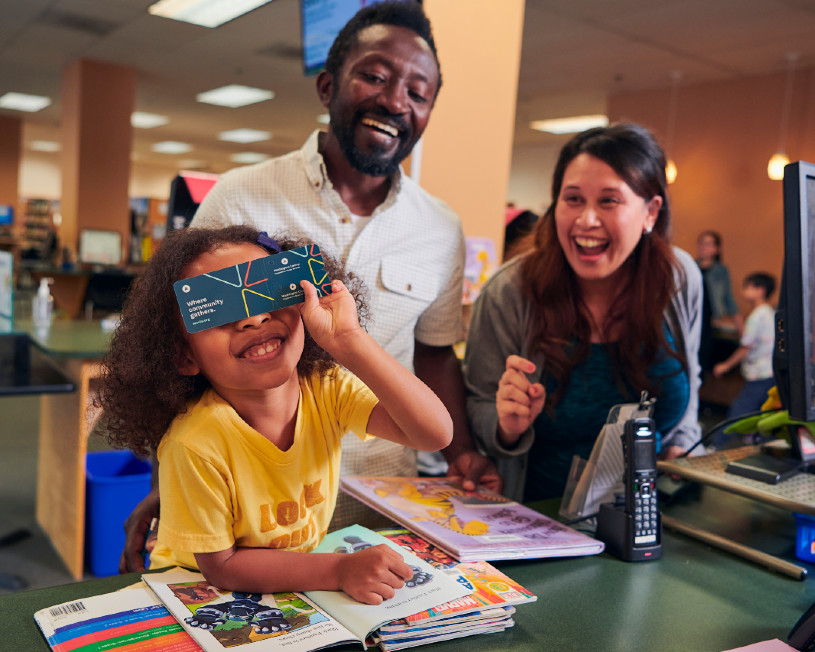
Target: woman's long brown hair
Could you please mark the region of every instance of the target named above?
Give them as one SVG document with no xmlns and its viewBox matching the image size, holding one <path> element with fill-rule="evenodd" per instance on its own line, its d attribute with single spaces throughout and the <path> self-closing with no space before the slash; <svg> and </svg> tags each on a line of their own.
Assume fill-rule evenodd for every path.
<svg viewBox="0 0 815 652">
<path fill-rule="evenodd" d="M 575 136 L 562 148 L 553 176 L 551 205 L 539 221 L 531 236 L 530 247 L 521 264 L 521 277 L 524 291 L 533 308 L 533 323 L 530 334 L 530 349 L 544 354 L 546 374 L 555 380 L 555 387 L 547 397 L 547 408 L 553 408 L 565 393 L 573 369 L 590 355 L 591 319 L 574 273 L 558 241 L 555 223 L 555 212 L 566 168 L 578 154 L 585 153 L 607 163 L 636 194 L 647 201 L 656 196 L 662 197 L 662 205 L 652 233 L 644 235 L 624 265 L 630 269 L 626 282 L 618 288 L 605 322 L 598 324 L 604 342 L 610 333 L 620 334 L 611 350 L 616 382 L 625 395 L 645 389 L 652 393 L 656 389 L 647 377 L 647 370 L 656 360 L 660 350 L 670 351 L 662 328 L 664 312 L 677 288 L 676 278 L 681 279 L 681 270 L 670 245 L 670 212 L 666 188 L 664 155 L 652 135 L 640 125 L 621 124 L 603 128 L 592 129 Z M 671 353 L 677 358 L 684 362 L 683 356 Z"/>
</svg>

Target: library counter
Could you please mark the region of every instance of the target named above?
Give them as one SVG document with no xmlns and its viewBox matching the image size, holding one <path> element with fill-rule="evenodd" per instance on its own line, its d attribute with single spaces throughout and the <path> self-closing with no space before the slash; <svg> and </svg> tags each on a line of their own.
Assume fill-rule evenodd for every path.
<svg viewBox="0 0 815 652">
<path fill-rule="evenodd" d="M 662 560 L 637 563 L 623 562 L 605 553 L 596 556 L 504 562 L 494 564 L 539 597 L 537 602 L 518 606 L 514 626 L 502 633 L 476 636 L 433 644 L 427 650 L 476 652 L 482 650 L 540 651 L 545 650 L 591 650 L 637 652 L 717 652 L 775 638 L 783 640 L 798 618 L 815 600 L 815 579 L 798 581 L 777 574 L 689 538 L 666 530 L 663 537 L 664 553 Z M 795 528 L 791 513 L 706 486 L 699 497 L 686 498 L 664 510 L 674 517 L 716 528 L 723 534 L 793 561 Z M 9 649 L 33 651 L 49 649 L 32 616 L 36 610 L 67 601 L 117 590 L 140 579 L 136 574 L 88 581 L 51 588 L 0 596 L 0 639 Z M 552 515 L 558 507 L 554 501 L 533 505 Z M 346 646 L 335 650 L 360 650 L 361 646 Z"/>
</svg>

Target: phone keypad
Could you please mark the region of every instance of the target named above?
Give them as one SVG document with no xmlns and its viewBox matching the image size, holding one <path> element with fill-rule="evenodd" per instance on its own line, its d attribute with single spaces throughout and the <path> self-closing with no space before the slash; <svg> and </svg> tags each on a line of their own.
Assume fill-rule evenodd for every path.
<svg viewBox="0 0 815 652">
<path fill-rule="evenodd" d="M 657 500 L 654 482 L 649 479 L 635 481 L 634 488 L 634 545 L 657 544 L 659 523 L 658 518 Z"/>
</svg>

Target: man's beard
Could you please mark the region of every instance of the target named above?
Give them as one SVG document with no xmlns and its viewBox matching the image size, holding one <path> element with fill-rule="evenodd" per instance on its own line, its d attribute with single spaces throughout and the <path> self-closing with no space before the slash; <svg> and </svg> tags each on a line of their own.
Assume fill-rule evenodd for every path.
<svg viewBox="0 0 815 652">
<path fill-rule="evenodd" d="M 390 124 L 397 122 L 399 129 L 399 145 L 391 155 L 386 155 L 379 151 L 364 152 L 357 148 L 354 138 L 356 129 L 363 117 L 372 115 L 369 111 L 360 110 L 355 113 L 350 121 L 344 123 L 340 120 L 331 120 L 331 128 L 337 140 L 344 155 L 354 169 L 364 174 L 376 177 L 392 177 L 398 169 L 401 162 L 411 153 L 414 144 L 411 139 L 411 131 L 401 118 L 380 114 Z"/>
</svg>

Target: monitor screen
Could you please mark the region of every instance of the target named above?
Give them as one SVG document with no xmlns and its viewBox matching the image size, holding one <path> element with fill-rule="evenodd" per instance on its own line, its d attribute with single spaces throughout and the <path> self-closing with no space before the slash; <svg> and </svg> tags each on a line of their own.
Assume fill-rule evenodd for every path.
<svg viewBox="0 0 815 652">
<path fill-rule="evenodd" d="M 14 220 L 14 210 L 13 206 L 9 205 L 0 205 L 0 226 L 5 226 L 12 225 Z"/>
<path fill-rule="evenodd" d="M 103 265 L 120 265 L 122 261 L 122 235 L 117 231 L 89 229 L 83 229 L 80 234 L 79 259 L 81 263 Z"/>
<path fill-rule="evenodd" d="M 382 0 L 301 0 L 301 21 L 304 63 L 304 70 L 306 75 L 314 75 L 321 71 L 324 66 L 329 50 L 335 38 L 344 25 L 362 8 Z"/>
</svg>

